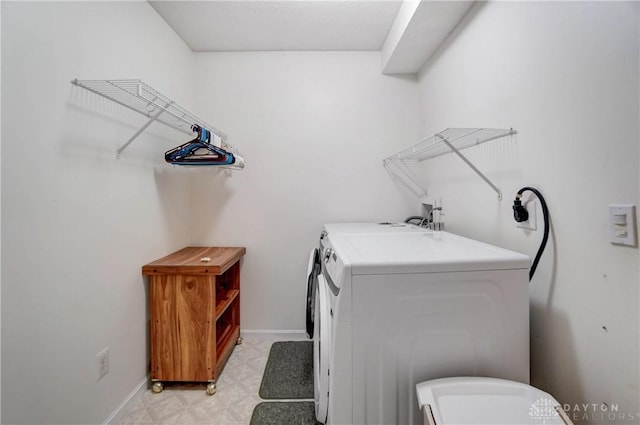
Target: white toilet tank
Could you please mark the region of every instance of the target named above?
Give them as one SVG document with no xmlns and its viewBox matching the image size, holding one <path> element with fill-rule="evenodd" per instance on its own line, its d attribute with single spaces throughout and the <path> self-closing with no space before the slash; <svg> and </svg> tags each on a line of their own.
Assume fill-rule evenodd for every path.
<svg viewBox="0 0 640 425">
<path fill-rule="evenodd" d="M 460 377 L 434 380 L 420 383 L 416 386 L 417 402 L 423 414 L 423 425 L 573 425 L 570 419 L 564 412 L 560 404 L 549 394 L 526 384 L 500 379 L 476 377 Z"/>
</svg>

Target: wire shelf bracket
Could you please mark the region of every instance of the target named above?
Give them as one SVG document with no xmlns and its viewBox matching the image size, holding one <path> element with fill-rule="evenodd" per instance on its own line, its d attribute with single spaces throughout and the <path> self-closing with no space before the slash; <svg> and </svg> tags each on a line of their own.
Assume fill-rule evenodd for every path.
<svg viewBox="0 0 640 425">
<path fill-rule="evenodd" d="M 83 88 L 148 117 L 148 121 L 138 130 L 117 150 L 115 157 L 119 159 L 123 151 L 154 122 L 158 121 L 181 132 L 192 135 L 191 125 L 196 124 L 207 129 L 221 139 L 223 148 L 233 153 L 238 153 L 236 148 L 226 142 L 228 137 L 227 135 L 198 116 L 140 80 L 136 79 L 108 80 L 80 80 L 76 78 L 70 82 L 76 86 Z"/>
<path fill-rule="evenodd" d="M 383 160 L 384 166 L 396 175 L 413 193 L 422 198 L 426 197 L 426 189 L 420 185 L 409 169 L 408 164 L 420 162 L 450 153 L 454 153 L 464 162 L 498 194 L 498 200 L 502 200 L 502 191 L 464 155 L 460 151 L 466 148 L 505 137 L 517 134 L 516 130 L 512 129 L 476 128 L 448 128 L 440 132 L 419 141 L 413 145 Z"/>
</svg>

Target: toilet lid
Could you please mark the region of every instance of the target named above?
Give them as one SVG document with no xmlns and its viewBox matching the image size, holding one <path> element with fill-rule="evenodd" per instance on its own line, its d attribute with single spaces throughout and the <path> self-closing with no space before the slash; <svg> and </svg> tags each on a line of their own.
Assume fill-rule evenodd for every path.
<svg viewBox="0 0 640 425">
<path fill-rule="evenodd" d="M 431 412 L 435 425 L 489 424 L 496 425 L 570 425 L 571 421 L 555 408 L 561 406 L 552 396 L 545 392 L 528 385 L 512 381 L 492 378 L 465 377 L 438 379 L 421 383 L 416 386 L 418 403 L 425 416 L 425 425 L 431 425 L 427 417 Z"/>
</svg>

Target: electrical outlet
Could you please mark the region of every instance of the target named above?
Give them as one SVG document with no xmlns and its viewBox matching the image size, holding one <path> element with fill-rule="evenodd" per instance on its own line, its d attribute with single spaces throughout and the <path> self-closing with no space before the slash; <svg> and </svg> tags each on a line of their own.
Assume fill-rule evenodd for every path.
<svg viewBox="0 0 640 425">
<path fill-rule="evenodd" d="M 97 379 L 98 381 L 108 373 L 109 369 L 109 348 L 107 347 L 96 355 L 98 371 L 98 375 Z"/>
<path fill-rule="evenodd" d="M 528 220 L 526 221 L 516 223 L 517 227 L 524 228 L 522 229 L 537 230 L 536 211 L 536 201 L 530 201 L 522 204 L 526 209 L 528 213 Z"/>
</svg>

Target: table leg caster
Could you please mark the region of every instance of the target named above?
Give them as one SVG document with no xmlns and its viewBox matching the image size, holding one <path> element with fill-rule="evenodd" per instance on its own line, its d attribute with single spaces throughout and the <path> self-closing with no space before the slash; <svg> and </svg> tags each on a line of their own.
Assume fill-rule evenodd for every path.
<svg viewBox="0 0 640 425">
<path fill-rule="evenodd" d="M 210 382 L 207 384 L 206 393 L 209 395 L 214 395 L 217 391 L 217 387 L 215 382 Z"/>
<path fill-rule="evenodd" d="M 239 337 L 236 342 L 236 345 L 241 345 L 243 342 L 243 338 L 241 337 Z"/>
<path fill-rule="evenodd" d="M 152 392 L 155 393 L 159 393 L 163 391 L 163 386 L 162 382 L 157 381 L 152 383 Z"/>
</svg>

